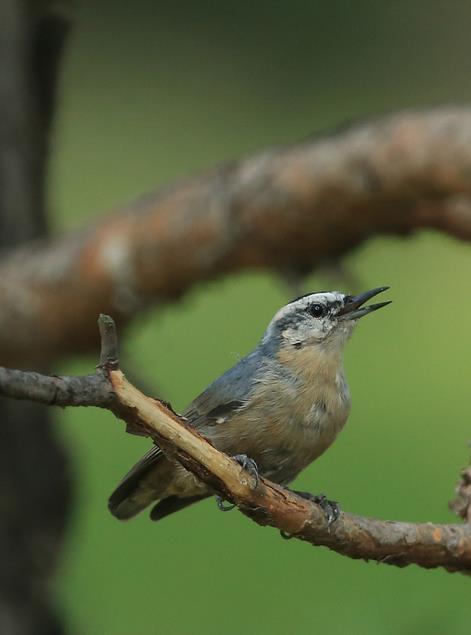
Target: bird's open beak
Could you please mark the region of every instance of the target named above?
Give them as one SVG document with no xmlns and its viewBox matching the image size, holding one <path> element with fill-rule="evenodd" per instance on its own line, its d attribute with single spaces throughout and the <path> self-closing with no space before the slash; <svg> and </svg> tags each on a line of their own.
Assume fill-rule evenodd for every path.
<svg viewBox="0 0 471 635">
<path fill-rule="evenodd" d="M 365 307 L 363 306 L 369 299 L 390 288 L 386 286 L 387 287 L 381 287 L 370 290 L 356 296 L 346 296 L 344 306 L 337 312 L 337 316 L 343 319 L 353 320 L 358 319 L 387 305 L 392 301 L 388 301 L 370 305 Z"/>
</svg>

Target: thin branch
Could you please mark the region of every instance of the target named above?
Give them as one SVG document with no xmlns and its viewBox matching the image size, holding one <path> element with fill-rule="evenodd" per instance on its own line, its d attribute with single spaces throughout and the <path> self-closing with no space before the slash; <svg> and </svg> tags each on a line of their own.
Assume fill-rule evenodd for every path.
<svg viewBox="0 0 471 635">
<path fill-rule="evenodd" d="M 101 343 L 100 366 L 116 369 L 119 369 L 118 340 L 114 320 L 105 314 L 100 314 L 98 322 Z"/>
<path fill-rule="evenodd" d="M 292 536 L 316 545 L 323 545 L 343 555 L 400 566 L 415 564 L 425 568 L 442 567 L 450 571 L 471 572 L 471 525 L 415 523 L 384 521 L 342 513 L 337 521 L 328 528 L 322 508 L 263 478 L 258 483 L 232 459 L 219 451 L 193 429 L 165 403 L 146 396 L 129 383 L 121 371 L 116 368 L 116 358 L 113 353 L 110 364 L 100 364 L 95 375 L 80 377 L 66 377 L 46 376 L 33 373 L 0 369 L 0 395 L 65 406 L 90 405 L 106 408 L 125 421 L 132 432 L 138 430 L 155 441 L 159 446 L 222 496 L 235 502 L 243 513 L 261 525 L 270 525 Z M 105 340 L 116 342 L 115 328 L 111 318 L 101 316 L 102 350 L 110 351 L 109 344 Z"/>
<path fill-rule="evenodd" d="M 23 400 L 27 400 L 47 405 L 68 406 L 92 406 L 108 408 L 112 397 L 112 390 L 104 375 L 100 373 L 80 377 L 66 376 L 46 375 L 34 372 L 28 372 L 0 367 L 0 396 Z"/>
<path fill-rule="evenodd" d="M 0 263 L 0 357 L 5 365 L 16 366 L 57 359 L 63 355 L 94 350 L 97 340 L 91 325 L 97 313 L 113 313 L 121 326 L 151 304 L 178 297 L 200 282 L 245 269 L 287 270 L 302 273 L 341 256 L 375 235 L 408 235 L 420 229 L 435 229 L 464 240 L 471 240 L 471 108 L 446 108 L 420 112 L 405 112 L 358 124 L 290 147 L 270 149 L 256 156 L 224 165 L 198 177 L 146 196 L 85 230 L 5 256 Z"/>
</svg>

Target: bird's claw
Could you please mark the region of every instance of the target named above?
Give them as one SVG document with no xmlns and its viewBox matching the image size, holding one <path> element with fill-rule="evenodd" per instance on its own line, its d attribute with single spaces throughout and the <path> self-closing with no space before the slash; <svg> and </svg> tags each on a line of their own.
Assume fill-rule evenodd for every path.
<svg viewBox="0 0 471 635">
<path fill-rule="evenodd" d="M 245 454 L 240 454 L 232 456 L 232 458 L 255 479 L 255 487 L 259 484 L 259 475 L 258 468 L 256 462 Z M 225 505 L 225 500 L 221 496 L 217 495 L 216 498 L 216 503 L 219 510 L 225 512 L 230 511 L 236 507 L 236 505 L 231 503 L 229 505 Z"/>
<path fill-rule="evenodd" d="M 225 501 L 221 496 L 217 495 L 216 498 L 216 503 L 219 510 L 225 512 L 230 511 L 236 507 L 236 505 L 234 504 L 224 505 Z"/>
<path fill-rule="evenodd" d="M 285 530 L 280 530 L 280 535 L 283 539 L 288 540 L 292 538 L 294 536 L 290 534 L 284 531 Z"/>
<path fill-rule="evenodd" d="M 326 518 L 328 527 L 337 520 L 340 514 L 340 508 L 337 502 L 329 500 L 324 494 L 316 495 L 311 494 L 307 492 L 302 492 L 296 491 L 294 492 L 303 498 L 311 501 L 320 506 L 322 509 Z"/>
<path fill-rule="evenodd" d="M 305 499 L 315 503 L 321 507 L 327 521 L 327 526 L 330 527 L 332 523 L 336 521 L 340 514 L 340 510 L 338 502 L 329 500 L 324 494 L 316 495 L 306 492 L 291 490 L 294 493 Z M 290 539 L 294 536 L 280 529 L 280 536 L 286 540 Z"/>
<path fill-rule="evenodd" d="M 314 496 L 313 501 L 317 503 L 321 507 L 324 512 L 327 522 L 328 527 L 339 518 L 340 513 L 340 509 L 337 501 L 332 501 L 328 499 L 322 494 L 318 496 Z"/>
<path fill-rule="evenodd" d="M 257 487 L 259 483 L 260 478 L 258 468 L 256 462 L 245 454 L 237 454 L 232 457 L 235 461 L 253 477 L 255 481 L 255 487 Z"/>
</svg>

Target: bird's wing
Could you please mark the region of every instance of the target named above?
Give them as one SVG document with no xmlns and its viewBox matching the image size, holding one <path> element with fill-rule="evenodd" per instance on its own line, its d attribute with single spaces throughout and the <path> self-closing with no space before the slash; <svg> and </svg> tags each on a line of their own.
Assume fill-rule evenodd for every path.
<svg viewBox="0 0 471 635">
<path fill-rule="evenodd" d="M 191 403 L 184 413 L 190 425 L 198 429 L 207 425 L 212 425 L 227 420 L 245 404 L 254 386 L 254 379 L 260 364 L 260 356 L 253 352 L 239 361 L 236 365 L 227 371 L 216 380 Z"/>
</svg>

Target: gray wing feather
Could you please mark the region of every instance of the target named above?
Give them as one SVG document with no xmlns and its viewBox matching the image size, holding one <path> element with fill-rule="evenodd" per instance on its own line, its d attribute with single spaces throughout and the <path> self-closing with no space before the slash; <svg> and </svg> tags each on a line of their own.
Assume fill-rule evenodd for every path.
<svg viewBox="0 0 471 635">
<path fill-rule="evenodd" d="M 192 402 L 184 413 L 191 426 L 198 428 L 216 421 L 219 417 L 227 418 L 245 404 L 254 386 L 254 379 L 260 366 L 261 357 L 257 350 L 242 359 L 234 366 L 209 385 L 207 389 Z"/>
</svg>

